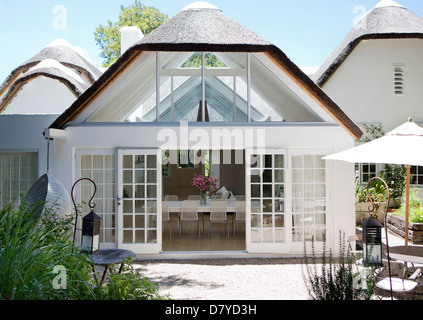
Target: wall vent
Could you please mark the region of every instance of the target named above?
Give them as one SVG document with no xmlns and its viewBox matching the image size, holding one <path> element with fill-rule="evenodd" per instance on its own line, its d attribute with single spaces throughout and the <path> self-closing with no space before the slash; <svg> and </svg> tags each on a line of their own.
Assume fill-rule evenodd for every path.
<svg viewBox="0 0 423 320">
<path fill-rule="evenodd" d="M 404 67 L 401 65 L 394 65 L 394 91 L 395 95 L 403 95 L 404 93 Z"/>
</svg>

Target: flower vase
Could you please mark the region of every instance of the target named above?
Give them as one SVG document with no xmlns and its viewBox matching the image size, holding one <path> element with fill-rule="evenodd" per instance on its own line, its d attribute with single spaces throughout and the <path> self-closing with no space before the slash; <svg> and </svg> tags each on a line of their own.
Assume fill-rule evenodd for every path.
<svg viewBox="0 0 423 320">
<path fill-rule="evenodd" d="M 201 192 L 201 197 L 200 204 L 204 204 L 205 206 L 206 202 L 206 192 Z"/>
</svg>

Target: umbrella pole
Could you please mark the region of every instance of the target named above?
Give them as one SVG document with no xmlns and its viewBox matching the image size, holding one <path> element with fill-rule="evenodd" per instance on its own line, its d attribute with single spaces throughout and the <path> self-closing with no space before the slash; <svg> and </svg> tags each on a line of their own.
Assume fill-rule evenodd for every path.
<svg viewBox="0 0 423 320">
<path fill-rule="evenodd" d="M 410 184 L 410 165 L 407 165 L 407 172 L 406 191 L 406 207 L 405 226 L 405 246 L 409 245 L 408 244 L 408 235 L 409 217 L 409 202 Z"/>
</svg>

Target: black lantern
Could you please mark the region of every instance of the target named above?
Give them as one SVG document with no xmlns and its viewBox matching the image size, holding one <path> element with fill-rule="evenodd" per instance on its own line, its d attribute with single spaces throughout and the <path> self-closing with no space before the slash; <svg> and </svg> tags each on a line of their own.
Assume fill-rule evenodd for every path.
<svg viewBox="0 0 423 320">
<path fill-rule="evenodd" d="M 81 243 L 82 243 L 81 251 L 86 252 L 91 254 L 98 253 L 100 248 L 100 231 L 101 217 L 92 211 L 88 214 L 82 218 L 82 239 Z"/>
<path fill-rule="evenodd" d="M 91 210 L 91 212 L 86 215 L 82 218 L 82 230 L 81 247 L 81 251 L 86 253 L 93 254 L 100 252 L 100 233 L 101 217 L 93 211 L 95 205 L 92 201 L 95 195 L 96 191 L 96 185 L 92 179 L 86 178 L 81 178 L 75 182 L 73 186 L 71 191 L 72 199 L 74 205 L 75 211 L 75 223 L 73 239 L 73 246 L 75 243 L 75 239 L 77 227 L 78 212 L 76 204 L 74 200 L 73 191 L 76 184 L 82 180 L 87 180 L 91 182 L 94 186 L 94 191 L 92 196 L 88 204 Z"/>
<path fill-rule="evenodd" d="M 369 218 L 362 223 L 363 229 L 363 261 L 364 265 L 378 266 L 382 266 L 382 226 L 371 214 Z"/>
</svg>

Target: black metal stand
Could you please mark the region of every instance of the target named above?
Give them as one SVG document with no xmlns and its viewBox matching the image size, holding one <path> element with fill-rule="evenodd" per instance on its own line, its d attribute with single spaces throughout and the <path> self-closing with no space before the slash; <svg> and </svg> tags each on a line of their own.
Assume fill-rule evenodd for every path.
<svg viewBox="0 0 423 320">
<path fill-rule="evenodd" d="M 95 206 L 95 203 L 92 203 L 92 201 L 96 193 L 96 185 L 94 181 L 88 178 L 81 178 L 74 183 L 71 190 L 71 195 L 74 206 L 75 212 L 75 221 L 73 238 L 72 253 L 74 248 L 75 242 L 76 233 L 77 229 L 78 211 L 74 198 L 74 194 L 73 194 L 76 184 L 81 181 L 84 180 L 90 181 L 94 186 L 94 192 L 88 204 L 91 209 L 93 210 Z"/>
<path fill-rule="evenodd" d="M 369 185 L 371 181 L 375 180 L 379 180 L 383 182 L 386 188 L 387 192 L 387 203 L 385 212 L 384 217 L 384 224 L 386 239 L 386 246 L 388 265 L 388 270 L 390 282 L 390 292 L 391 300 L 393 300 L 392 280 L 391 275 L 390 259 L 389 250 L 388 234 L 387 225 L 387 216 L 390 198 L 389 188 L 386 182 L 382 179 L 378 177 L 372 177 L 374 178 L 370 179 L 367 185 L 367 195 L 372 205 L 371 213 L 375 210 L 375 205 L 372 198 L 370 197 L 369 190 Z"/>
</svg>

